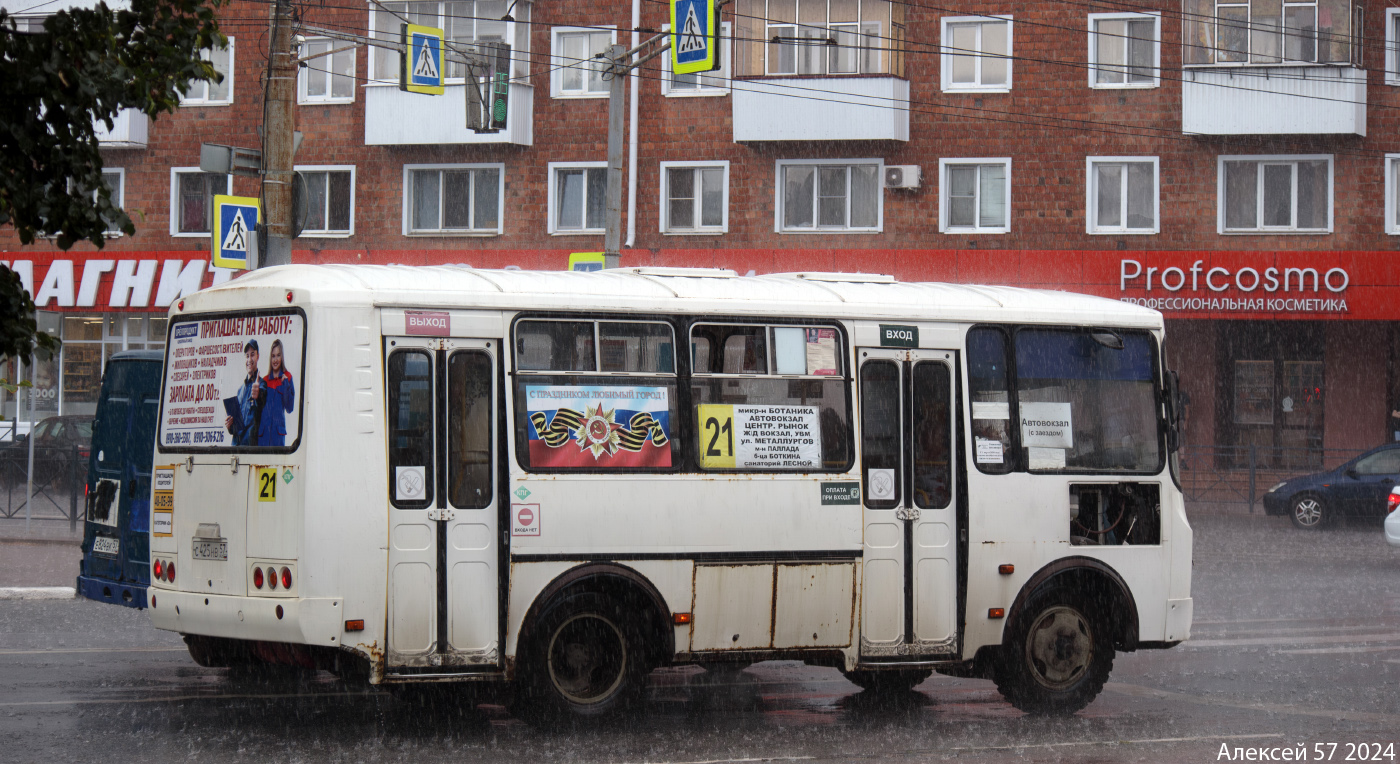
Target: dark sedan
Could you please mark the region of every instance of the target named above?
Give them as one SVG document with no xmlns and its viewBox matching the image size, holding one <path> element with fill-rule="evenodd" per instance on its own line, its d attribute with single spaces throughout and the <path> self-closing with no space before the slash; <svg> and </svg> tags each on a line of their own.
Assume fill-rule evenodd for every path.
<svg viewBox="0 0 1400 764">
<path fill-rule="evenodd" d="M 80 481 L 86 474 L 86 464 L 92 440 L 93 415 L 66 415 L 45 418 L 34 425 L 34 464 L 36 485 L 47 484 L 56 480 L 68 481 L 76 475 Z M 0 451 L 0 468 L 3 479 L 15 483 L 23 482 L 27 471 L 29 450 L 27 435 L 21 435 Z M 74 473 L 75 466 L 81 474 Z"/>
<path fill-rule="evenodd" d="M 1384 516 L 1387 496 L 1400 479 L 1400 442 L 1382 446 L 1362 454 L 1331 470 L 1289 479 L 1270 488 L 1263 498 L 1266 513 L 1270 515 L 1287 514 L 1298 529 L 1316 529 L 1338 516 Z"/>
</svg>

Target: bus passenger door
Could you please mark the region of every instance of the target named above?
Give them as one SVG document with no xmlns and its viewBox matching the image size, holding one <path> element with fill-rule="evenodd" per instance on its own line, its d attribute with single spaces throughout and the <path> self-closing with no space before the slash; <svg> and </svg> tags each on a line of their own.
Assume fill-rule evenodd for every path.
<svg viewBox="0 0 1400 764">
<path fill-rule="evenodd" d="M 499 579 L 498 503 L 495 496 L 497 420 L 497 341 L 414 337 L 386 339 L 390 538 L 388 632 L 389 664 L 401 666 L 477 666 L 490 670 L 499 666 Z"/>
<path fill-rule="evenodd" d="M 863 657 L 929 657 L 955 652 L 957 632 L 956 517 L 954 378 L 956 351 L 862 348 L 859 352 L 858 396 L 860 401 L 862 490 L 864 509 L 864 554 L 862 584 L 861 652 Z"/>
</svg>

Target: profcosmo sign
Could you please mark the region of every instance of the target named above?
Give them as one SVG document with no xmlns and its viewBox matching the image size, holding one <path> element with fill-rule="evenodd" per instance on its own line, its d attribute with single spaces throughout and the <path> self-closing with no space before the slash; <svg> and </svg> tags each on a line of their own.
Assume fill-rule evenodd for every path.
<svg viewBox="0 0 1400 764">
<path fill-rule="evenodd" d="M 1167 312 L 1326 313 L 1349 313 L 1346 292 L 1351 283 L 1351 276 L 1345 268 L 1283 267 L 1273 266 L 1258 268 L 1248 266 L 1236 268 L 1206 265 L 1204 260 L 1196 260 L 1188 267 L 1147 265 L 1136 259 L 1121 259 L 1119 266 L 1119 293 L 1142 290 L 1145 296 L 1121 296 L 1120 300 Z"/>
</svg>

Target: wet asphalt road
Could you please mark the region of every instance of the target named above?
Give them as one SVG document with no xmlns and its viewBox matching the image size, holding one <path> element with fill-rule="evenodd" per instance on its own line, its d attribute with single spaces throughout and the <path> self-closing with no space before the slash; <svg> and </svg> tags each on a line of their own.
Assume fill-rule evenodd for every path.
<svg viewBox="0 0 1400 764">
<path fill-rule="evenodd" d="M 142 612 L 82 601 L 0 601 L 0 761 L 477 762 L 877 762 L 960 761 L 1215 762 L 1222 748 L 1307 746 L 1310 760 L 1346 761 L 1347 744 L 1400 745 L 1400 550 L 1385 546 L 1378 522 L 1308 533 L 1291 530 L 1285 519 L 1219 515 L 1196 518 L 1194 640 L 1172 650 L 1119 654 L 1108 688 L 1089 708 L 1069 719 L 1028 718 L 1003 702 L 991 682 L 935 676 L 904 697 L 873 698 L 846 681 L 835 670 L 774 661 L 728 675 L 710 675 L 697 668 L 662 669 L 652 674 L 645 704 L 613 725 L 535 729 L 488 700 L 478 705 L 460 695 L 410 702 L 320 673 L 242 673 L 200 668 L 189 659 L 178 636 L 153 630 Z"/>
</svg>

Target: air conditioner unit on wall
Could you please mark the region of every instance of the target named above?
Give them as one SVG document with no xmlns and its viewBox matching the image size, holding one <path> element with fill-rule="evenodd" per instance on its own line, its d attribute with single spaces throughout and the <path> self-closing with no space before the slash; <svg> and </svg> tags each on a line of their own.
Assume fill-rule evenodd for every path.
<svg viewBox="0 0 1400 764">
<path fill-rule="evenodd" d="M 884 187 L 888 189 L 917 189 L 920 185 L 921 167 L 917 165 L 892 165 L 884 167 Z"/>
</svg>

